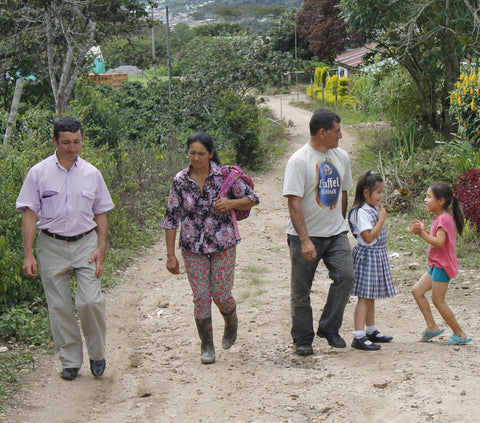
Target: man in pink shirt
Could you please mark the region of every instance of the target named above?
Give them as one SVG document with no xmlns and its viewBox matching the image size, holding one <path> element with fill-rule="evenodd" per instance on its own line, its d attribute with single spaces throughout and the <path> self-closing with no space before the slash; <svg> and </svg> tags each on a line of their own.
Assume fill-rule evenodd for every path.
<svg viewBox="0 0 480 423">
<path fill-rule="evenodd" d="M 72 301 L 70 275 L 73 270 L 77 283 L 75 304 L 81 323 L 87 346 L 92 374 L 97 377 L 102 376 L 105 369 L 106 324 L 105 319 L 105 299 L 101 291 L 101 278 L 107 246 L 108 223 L 106 213 L 114 207 L 111 197 L 101 174 L 94 166 L 79 157 L 83 140 L 83 131 L 80 121 L 67 115 L 56 122 L 52 139 L 56 149 L 54 154 L 32 167 L 26 177 L 16 202 L 16 207 L 23 215 L 24 272 L 29 277 L 37 277 L 37 261 L 32 248 L 38 228 L 37 247 L 38 269 L 48 304 L 51 329 L 57 353 L 62 363 L 61 378 L 74 381 L 83 362 L 83 351 L 82 340 Z"/>
</svg>

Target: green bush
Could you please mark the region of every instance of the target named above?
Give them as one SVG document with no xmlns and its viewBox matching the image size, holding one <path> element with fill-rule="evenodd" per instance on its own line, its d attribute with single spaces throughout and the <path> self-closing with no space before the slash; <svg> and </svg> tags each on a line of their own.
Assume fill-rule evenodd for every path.
<svg viewBox="0 0 480 423">
<path fill-rule="evenodd" d="M 381 80 L 379 94 L 379 98 L 381 106 L 381 110 L 386 120 L 393 123 L 398 128 L 417 123 L 421 121 L 420 116 L 421 111 L 418 104 L 420 104 L 414 83 L 410 75 L 401 67 L 392 70 Z"/>
<path fill-rule="evenodd" d="M 230 92 L 226 92 L 217 99 L 215 114 L 213 118 L 218 125 L 220 144 L 223 140 L 224 145 L 233 147 L 235 154 L 235 163 L 241 166 L 247 167 L 254 169 L 259 167 L 263 159 L 264 153 L 261 148 L 259 140 L 260 127 L 259 126 L 259 113 L 253 97 L 246 97 Z"/>
<path fill-rule="evenodd" d="M 372 120 L 379 120 L 380 116 L 380 106 L 378 94 L 378 85 L 374 77 L 372 77 L 368 74 L 361 73 L 355 76 L 353 80 L 353 84 L 352 95 L 358 100 L 356 105 L 357 109 L 366 115 L 374 117 Z"/>
<path fill-rule="evenodd" d="M 81 121 L 84 128 L 84 134 L 97 146 L 107 145 L 111 148 L 115 148 L 122 139 L 124 133 L 127 129 L 120 117 L 113 96 L 113 90 L 109 85 L 103 84 L 99 88 L 92 80 L 84 79 L 78 82 L 75 89 L 75 100 L 72 104 L 72 113 Z"/>
<path fill-rule="evenodd" d="M 8 338 L 13 337 L 21 339 L 28 344 L 41 345 L 45 345 L 52 341 L 47 310 L 41 298 L 36 298 L 30 303 L 25 303 L 12 306 L 0 315 L 0 338 Z"/>
<path fill-rule="evenodd" d="M 360 168 L 369 168 L 381 171 L 385 179 L 386 191 L 387 195 L 396 189 L 401 188 L 406 189 L 411 197 L 424 194 L 429 184 L 435 181 L 442 181 L 453 183 L 459 172 L 457 168 L 451 164 L 455 162 L 448 143 L 438 144 L 434 147 L 415 146 L 410 136 L 416 137 L 416 132 L 406 133 L 403 140 L 396 138 L 396 129 L 385 124 L 359 128 L 359 137 L 360 141 L 357 145 L 358 158 L 357 163 Z"/>
</svg>

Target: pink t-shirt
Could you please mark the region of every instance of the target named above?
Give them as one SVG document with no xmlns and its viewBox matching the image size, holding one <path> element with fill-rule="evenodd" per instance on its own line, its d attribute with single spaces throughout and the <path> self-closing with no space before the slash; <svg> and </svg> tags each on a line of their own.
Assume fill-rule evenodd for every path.
<svg viewBox="0 0 480 423">
<path fill-rule="evenodd" d="M 456 254 L 456 228 L 453 217 L 448 213 L 446 212 L 433 219 L 430 234 L 435 237 L 439 228 L 443 228 L 447 235 L 445 243 L 442 248 L 436 248 L 429 244 L 428 257 L 429 268 L 433 268 L 435 266 L 444 269 L 450 278 L 455 278 L 458 274 L 458 264 Z"/>
<path fill-rule="evenodd" d="M 16 202 L 16 209 L 22 212 L 28 207 L 38 216 L 37 229 L 46 229 L 50 232 L 65 236 L 74 236 L 85 232 L 97 226 L 94 220 L 95 215 L 104 213 L 114 208 L 111 197 L 101 174 L 94 166 L 79 157 L 68 171 L 59 164 L 58 157 L 54 154 L 31 168 L 26 177 Z"/>
</svg>

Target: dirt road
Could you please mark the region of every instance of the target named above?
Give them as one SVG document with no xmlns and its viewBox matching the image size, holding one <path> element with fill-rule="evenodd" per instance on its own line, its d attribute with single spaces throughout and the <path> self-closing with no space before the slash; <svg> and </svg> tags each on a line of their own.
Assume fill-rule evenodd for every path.
<svg viewBox="0 0 480 423">
<path fill-rule="evenodd" d="M 243 239 L 238 248 L 236 283 L 234 293 L 238 303 L 239 334 L 237 343 L 227 352 L 220 347 L 224 321 L 215 308 L 213 317 L 217 359 L 214 365 L 201 365 L 199 358 L 200 346 L 193 319 L 191 294 L 185 273 L 173 277 L 165 269 L 165 249 L 162 242 L 152 248 L 122 275 L 123 284 L 107 291 L 108 309 L 108 336 L 107 369 L 103 378 L 96 380 L 91 376 L 86 360 L 77 380 L 68 383 L 59 377 L 60 364 L 55 356 L 41 356 L 33 369 L 23 374 L 24 386 L 6 417 L 9 422 L 63 423 L 104 422 L 204 422 L 267 423 L 290 422 L 480 422 L 480 355 L 476 340 L 480 336 L 478 290 L 453 290 L 449 302 L 474 342 L 464 347 L 447 347 L 440 344 L 446 337 L 424 344 L 416 342 L 425 326 L 404 281 L 395 280 L 398 296 L 392 299 L 377 301 L 377 323 L 384 333 L 395 336 L 394 341 L 377 352 L 367 352 L 350 349 L 355 298 L 348 304 L 341 333 L 347 341 L 347 349 L 333 349 L 320 337 L 314 343 L 315 355 L 303 358 L 295 355 L 291 344 L 289 306 L 289 258 L 284 231 L 287 219 L 286 201 L 282 197 L 283 170 L 288 156 L 308 139 L 308 123 L 311 113 L 291 107 L 286 96 L 270 98 L 269 106 L 285 119 L 295 122 L 290 129 L 291 141 L 288 154 L 266 174 L 255 178 L 255 185 L 261 200 L 249 219 L 239 224 Z M 319 318 L 329 284 L 325 269 L 320 265 L 312 294 L 315 322 Z M 352 153 L 352 139 L 345 129 L 340 145 Z M 406 266 L 400 257 L 392 266 Z"/>
</svg>

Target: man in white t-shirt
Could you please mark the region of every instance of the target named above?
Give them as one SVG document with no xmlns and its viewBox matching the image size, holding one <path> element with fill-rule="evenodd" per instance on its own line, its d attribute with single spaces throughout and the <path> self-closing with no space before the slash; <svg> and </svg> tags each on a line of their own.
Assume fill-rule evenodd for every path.
<svg viewBox="0 0 480 423">
<path fill-rule="evenodd" d="M 320 338 L 325 338 L 330 345 L 337 348 L 343 348 L 347 345 L 339 333 L 343 318 L 344 310 L 349 298 L 354 280 L 353 264 L 350 244 L 347 236 L 348 225 L 345 219 L 348 200 L 346 191 L 353 188 L 349 157 L 345 151 L 338 147 L 341 135 L 340 116 L 327 109 L 321 109 L 314 113 L 310 122 L 311 140 L 291 156 L 286 167 L 283 194 L 287 198 L 290 217 L 288 222 L 287 233 L 291 262 L 291 307 L 292 325 L 291 332 L 297 355 L 313 355 L 312 343 L 315 335 L 313 327 L 313 315 L 310 300 L 310 293 L 316 269 L 322 258 L 329 272 L 329 276 L 333 281 L 319 323 L 317 334 Z"/>
</svg>

